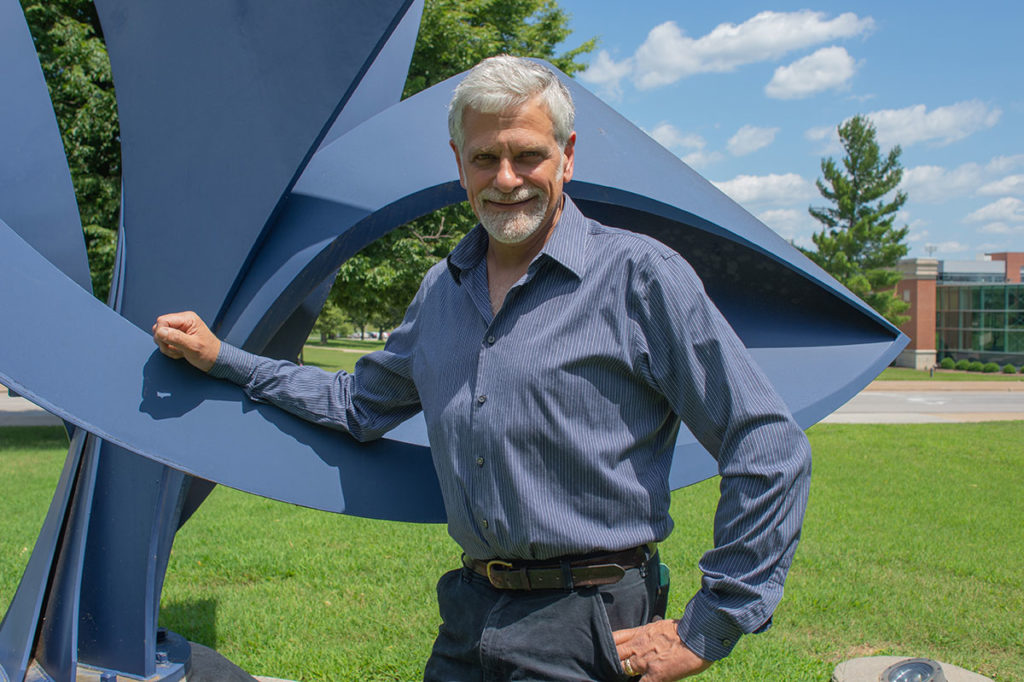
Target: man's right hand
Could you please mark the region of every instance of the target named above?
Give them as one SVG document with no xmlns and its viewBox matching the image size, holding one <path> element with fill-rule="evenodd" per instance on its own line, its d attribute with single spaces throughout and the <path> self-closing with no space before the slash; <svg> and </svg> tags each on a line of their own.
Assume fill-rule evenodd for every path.
<svg viewBox="0 0 1024 682">
<path fill-rule="evenodd" d="M 184 358 L 192 365 L 205 372 L 212 368 L 219 352 L 221 343 L 196 313 L 189 311 L 161 315 L 152 327 L 154 340 L 163 354 L 174 359 Z"/>
</svg>

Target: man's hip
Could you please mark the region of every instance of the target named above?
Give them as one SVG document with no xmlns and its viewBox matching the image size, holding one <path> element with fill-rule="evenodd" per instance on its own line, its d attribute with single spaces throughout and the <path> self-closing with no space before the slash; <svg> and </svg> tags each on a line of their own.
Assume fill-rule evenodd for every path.
<svg viewBox="0 0 1024 682">
<path fill-rule="evenodd" d="M 471 565 L 445 574 L 438 583 L 438 602 L 442 623 L 425 671 L 425 679 L 430 681 L 507 680 L 625 680 L 612 635 L 614 630 L 639 626 L 650 621 L 655 615 L 659 582 L 657 554 L 636 565 L 623 569 L 618 580 L 607 583 L 549 589 L 501 589 L 491 584 L 495 574 L 492 565 L 491 579 Z M 576 571 L 584 579 L 591 573 Z M 529 575 L 521 580 L 535 583 Z"/>
</svg>

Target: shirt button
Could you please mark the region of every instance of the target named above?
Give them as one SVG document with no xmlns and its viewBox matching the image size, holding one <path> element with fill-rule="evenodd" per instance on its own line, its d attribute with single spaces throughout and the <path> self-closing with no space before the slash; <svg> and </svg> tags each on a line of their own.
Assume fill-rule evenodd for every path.
<svg viewBox="0 0 1024 682">
<path fill-rule="evenodd" d="M 485 519 L 482 520 L 482 525 L 484 529 L 487 529 L 489 526 L 489 524 L 487 520 Z"/>
<path fill-rule="evenodd" d="M 485 395 L 479 395 L 477 399 L 478 403 L 482 405 L 483 404 L 487 401 L 487 396 Z"/>
<path fill-rule="evenodd" d="M 486 340 L 487 344 L 492 345 L 496 342 L 496 337 L 492 335 L 486 338 Z"/>
<path fill-rule="evenodd" d="M 476 459 L 476 463 L 478 467 L 482 467 L 483 466 L 485 461 L 483 457 L 479 457 Z"/>
<path fill-rule="evenodd" d="M 721 642 L 722 646 L 728 648 L 732 647 L 733 643 L 732 640 L 728 639 L 722 639 Z"/>
</svg>

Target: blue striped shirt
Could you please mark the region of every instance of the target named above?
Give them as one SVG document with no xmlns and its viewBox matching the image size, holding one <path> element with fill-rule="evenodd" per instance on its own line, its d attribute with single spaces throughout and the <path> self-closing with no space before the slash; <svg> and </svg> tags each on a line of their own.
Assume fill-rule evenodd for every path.
<svg viewBox="0 0 1024 682">
<path fill-rule="evenodd" d="M 741 634 L 767 628 L 798 540 L 809 485 L 810 453 L 805 435 L 709 298 L 692 269 L 677 252 L 650 238 L 585 219 L 567 196 L 559 224 L 522 279 L 513 286 L 496 316 L 491 310 L 486 265 L 487 235 L 479 225 L 427 274 L 401 325 L 392 332 L 384 350 L 361 357 L 353 374 L 334 374 L 255 356 L 224 344 L 212 374 L 238 382 L 253 399 L 271 402 L 307 420 L 345 430 L 361 441 L 376 438 L 422 409 L 447 513 L 449 532 L 470 558 L 538 559 L 625 548 L 666 539 L 672 528 L 668 476 L 674 443 L 682 422 L 717 459 L 721 476 L 721 497 L 715 519 L 715 547 L 702 558 L 703 586 L 687 606 L 678 630 L 689 647 L 707 660 L 726 656 Z"/>
</svg>

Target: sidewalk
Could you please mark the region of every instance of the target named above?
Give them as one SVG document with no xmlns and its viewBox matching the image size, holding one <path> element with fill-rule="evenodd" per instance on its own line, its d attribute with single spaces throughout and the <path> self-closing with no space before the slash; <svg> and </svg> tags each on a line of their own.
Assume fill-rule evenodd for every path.
<svg viewBox="0 0 1024 682">
<path fill-rule="evenodd" d="M 1017 410 L 1016 403 L 1024 392 L 1024 381 L 944 381 L 940 380 L 912 381 L 876 381 L 868 385 L 858 396 L 824 420 L 827 423 L 906 423 L 929 422 L 968 422 L 1014 420 L 1024 420 L 1024 411 Z M 952 411 L 930 409 L 924 405 L 919 405 L 914 414 L 905 413 L 901 414 L 885 409 L 858 409 L 857 402 L 889 394 L 909 394 L 957 394 L 961 397 L 966 397 L 970 394 L 978 394 L 986 400 L 993 400 L 996 394 L 1013 394 L 1014 404 L 1006 404 L 1003 410 L 993 406 L 988 409 Z M 62 421 L 23 398 L 10 396 L 6 387 L 0 386 L 0 426 L 23 426 L 62 425 Z M 916 403 L 927 403 L 927 399 L 917 399 Z"/>
<path fill-rule="evenodd" d="M 0 384 L 0 427 L 9 426 L 39 426 L 62 425 L 63 421 L 27 400 L 20 397 L 10 397 L 8 389 Z"/>
</svg>

